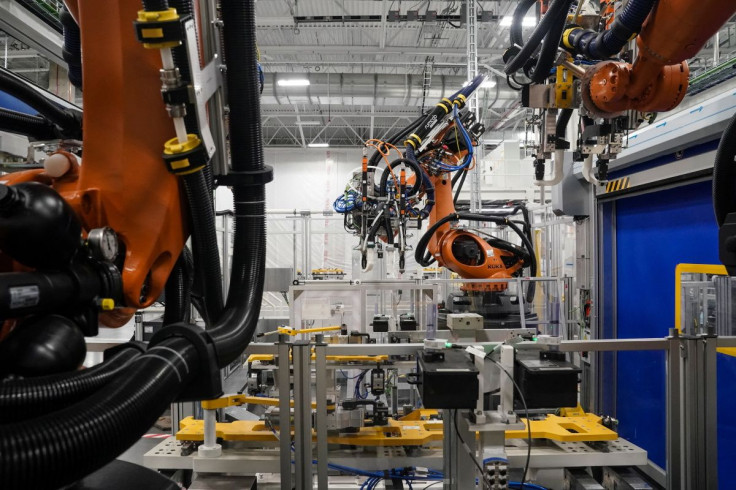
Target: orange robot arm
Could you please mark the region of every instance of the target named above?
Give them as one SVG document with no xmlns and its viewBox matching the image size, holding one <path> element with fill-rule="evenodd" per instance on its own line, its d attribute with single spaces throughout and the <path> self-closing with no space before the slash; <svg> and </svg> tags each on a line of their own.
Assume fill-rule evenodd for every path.
<svg viewBox="0 0 736 490">
<path fill-rule="evenodd" d="M 108 226 L 115 230 L 126 251 L 122 276 L 125 305 L 131 308 L 107 313 L 106 324 L 116 326 L 126 322 L 134 309 L 151 305 L 160 294 L 188 236 L 178 178 L 166 169 L 161 156 L 163 143 L 173 136 L 173 127 L 161 97 L 159 74 L 161 63 L 159 52 L 143 49 L 136 38 L 132 23 L 140 7 L 139 1 L 100 2 L 92 0 L 81 0 L 70 7 L 83 25 L 82 48 L 86 60 L 92 61 L 84 64 L 84 157 L 78 172 L 52 179 L 42 171 L 35 170 L 3 176 L 8 186 L 30 180 L 50 184 L 72 207 L 81 220 L 85 233 L 92 229 Z"/>
<path fill-rule="evenodd" d="M 637 41 L 639 53 L 633 65 L 621 62 L 605 61 L 588 70 L 584 77 L 583 96 L 587 108 L 599 115 L 604 116 L 631 109 L 648 112 L 653 111 L 667 111 L 676 107 L 682 100 L 687 90 L 689 70 L 685 60 L 696 55 L 701 48 L 736 11 L 736 3 L 731 0 L 660 0 L 644 25 Z"/>
</svg>

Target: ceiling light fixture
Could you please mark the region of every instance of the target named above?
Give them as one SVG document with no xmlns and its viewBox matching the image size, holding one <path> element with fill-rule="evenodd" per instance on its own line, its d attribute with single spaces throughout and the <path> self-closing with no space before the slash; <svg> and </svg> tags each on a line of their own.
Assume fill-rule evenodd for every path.
<svg viewBox="0 0 736 490">
<path fill-rule="evenodd" d="M 491 88 L 496 86 L 496 82 L 494 78 L 487 78 L 481 83 L 480 87 L 483 88 Z"/>
<path fill-rule="evenodd" d="M 524 17 L 522 23 L 522 27 L 531 27 L 536 25 L 537 21 L 535 17 Z M 512 16 L 505 16 L 500 20 L 499 25 L 503 27 L 508 27 L 512 25 L 513 20 Z"/>
<path fill-rule="evenodd" d="M 329 143 L 309 143 L 307 146 L 310 148 L 325 148 L 329 147 Z"/>
<path fill-rule="evenodd" d="M 281 79 L 277 81 L 277 85 L 281 87 L 302 87 L 310 85 L 310 81 L 305 78 L 301 79 Z"/>
</svg>

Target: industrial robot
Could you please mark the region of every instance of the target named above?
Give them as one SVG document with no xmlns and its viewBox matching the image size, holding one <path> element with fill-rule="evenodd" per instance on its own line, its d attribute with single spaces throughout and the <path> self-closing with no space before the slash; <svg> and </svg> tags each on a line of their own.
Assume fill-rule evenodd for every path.
<svg viewBox="0 0 736 490">
<path fill-rule="evenodd" d="M 160 475 L 136 474 L 136 469 L 112 461 L 142 436 L 173 401 L 216 400 L 222 393 L 220 370 L 238 358 L 252 339 L 260 311 L 265 267 L 265 186 L 272 178 L 272 169 L 264 164 L 261 131 L 254 0 L 202 2 L 210 21 L 202 23 L 192 0 L 123 0 L 111 2 L 68 0 L 69 59 L 81 60 L 85 111 L 67 107 L 4 70 L 0 72 L 0 88 L 34 107 L 40 115 L 26 117 L 5 110 L 0 113 L 1 127 L 42 140 L 60 139 L 59 149 L 43 168 L 4 175 L 0 187 L 0 314 L 3 320 L 0 345 L 0 488 L 57 488 L 67 485 L 96 488 L 80 480 L 104 467 L 115 477 L 98 477 L 97 488 L 172 488 Z M 527 69 L 533 84 L 549 85 L 548 77 L 555 64 L 563 82 L 570 73 L 581 83 L 583 106 L 587 109 L 599 168 L 616 145 L 616 124 L 603 123 L 630 109 L 644 112 L 673 109 L 682 99 L 688 82 L 686 63 L 736 10 L 736 3 L 725 0 L 633 0 L 607 29 L 566 26 L 571 0 L 554 0 L 531 36 L 508 54 L 507 74 Z M 365 268 L 370 264 L 369 249 L 383 235 L 388 244 L 410 218 L 429 220 L 429 227 L 414 251 L 419 264 L 434 260 L 465 278 L 509 278 L 534 262 L 532 248 L 524 231 L 507 217 L 455 211 L 450 174 L 472 166 L 472 147 L 480 128 L 460 113 L 482 76 L 435 106 L 395 142 L 376 143 L 382 155 L 399 146 L 401 163 L 389 159 L 377 188 L 366 178 L 368 163 L 362 164 L 360 206 L 377 208 L 370 214 L 351 218 L 361 234 Z M 145 345 L 133 341 L 107 350 L 103 363 L 84 370 L 85 336 L 95 336 L 99 325 L 114 327 L 126 323 L 136 310 L 150 305 L 166 290 L 165 326 Z M 736 240 L 726 232 L 736 224 L 733 187 L 736 125 L 732 124 L 723 139 L 716 168 L 716 209 L 722 229 L 722 261 L 736 265 Z M 223 296 L 211 195 L 215 185 L 233 189 L 235 222 L 234 253 L 227 300 Z M 518 249 L 483 239 L 478 233 L 457 224 L 487 221 L 512 230 L 523 243 Z M 547 111 L 544 143 L 557 150 L 559 133 L 552 134 L 550 112 L 565 105 L 539 105 Z M 633 63 L 613 58 L 636 33 L 639 54 Z M 207 328 L 193 326 L 188 315 L 190 303 L 198 310 Z M 227 131 L 221 126 L 223 103 L 228 105 Z M 545 99 L 530 85 L 526 97 Z M 569 93 L 562 89 L 554 92 L 554 101 Z M 599 62 L 575 64 L 578 57 Z M 568 55 L 558 56 L 560 40 Z M 407 251 L 399 237 L 399 255 Z"/>
</svg>

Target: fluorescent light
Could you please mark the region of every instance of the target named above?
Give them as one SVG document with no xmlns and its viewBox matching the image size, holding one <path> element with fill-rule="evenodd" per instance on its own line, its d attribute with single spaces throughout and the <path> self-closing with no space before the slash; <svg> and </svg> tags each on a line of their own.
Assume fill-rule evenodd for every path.
<svg viewBox="0 0 736 490">
<path fill-rule="evenodd" d="M 318 126 L 322 124 L 320 121 L 297 121 L 297 123 L 296 124 L 300 126 Z"/>
<path fill-rule="evenodd" d="M 325 148 L 329 147 L 329 143 L 309 143 L 307 146 L 310 148 Z"/>
<path fill-rule="evenodd" d="M 301 87 L 310 85 L 310 81 L 306 78 L 300 79 L 294 78 L 296 79 L 279 79 L 276 84 L 281 87 Z"/>
<path fill-rule="evenodd" d="M 522 23 L 522 27 L 531 27 L 536 25 L 537 21 L 535 17 L 524 17 Z M 504 16 L 498 24 L 503 27 L 508 27 L 512 25 L 513 20 L 512 16 Z"/>
<path fill-rule="evenodd" d="M 481 83 L 480 87 L 483 88 L 491 88 L 496 86 L 496 82 L 494 78 L 487 78 Z"/>
</svg>

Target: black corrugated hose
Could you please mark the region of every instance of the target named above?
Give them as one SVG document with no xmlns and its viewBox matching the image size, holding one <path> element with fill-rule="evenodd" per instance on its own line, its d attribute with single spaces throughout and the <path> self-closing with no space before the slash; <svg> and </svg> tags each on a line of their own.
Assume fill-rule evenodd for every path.
<svg viewBox="0 0 736 490">
<path fill-rule="evenodd" d="M 556 17 L 554 22 L 543 40 L 541 49 L 537 57 L 537 61 L 529 77 L 533 83 L 543 83 L 550 75 L 551 70 L 554 66 L 560 44 L 565 27 L 565 22 L 572 0 L 566 0 L 559 12 L 556 13 Z"/>
<path fill-rule="evenodd" d="M 190 320 L 190 311 L 193 275 L 193 265 L 192 254 L 188 247 L 184 247 L 165 285 L 165 307 L 163 321 L 163 326 L 183 322 L 188 323 Z"/>
<path fill-rule="evenodd" d="M 127 367 L 130 362 L 141 355 L 141 348 L 131 344 L 109 359 L 109 360 L 78 372 L 53 375 L 35 378 L 13 379 L 0 383 L 0 424 L 4 424 L 16 422 L 39 416 L 49 411 L 50 406 L 55 410 L 63 408 L 88 396 L 105 385 Z"/>
<path fill-rule="evenodd" d="M 0 67 L 0 89 L 34 108 L 44 117 L 57 126 L 63 133 L 65 138 L 82 139 L 82 115 L 81 111 L 74 111 L 62 108 L 47 98 L 40 92 L 31 87 L 22 81 L 8 70 L 4 68 Z"/>
<path fill-rule="evenodd" d="M 224 367 L 237 358 L 249 344 L 257 325 L 263 292 L 266 246 L 265 199 L 265 184 L 234 186 L 234 225 L 233 262 L 228 296 L 225 311 L 215 326 L 209 332 L 216 345 L 219 366 Z M 221 5 L 225 58 L 229 60 L 226 74 L 228 90 L 231 162 L 233 173 L 264 170 L 259 89 L 256 54 L 255 2 L 251 0 L 224 0 Z"/>
<path fill-rule="evenodd" d="M 216 222 L 212 194 L 208 187 L 205 174 L 201 171 L 181 177 L 188 205 L 191 227 L 192 247 L 195 279 L 192 294 L 201 299 L 201 303 L 204 307 L 201 312 L 208 328 L 222 314 L 223 306 L 222 278 L 216 231 Z"/>
<path fill-rule="evenodd" d="M 554 0 L 545 14 L 520 51 L 511 59 L 507 63 L 504 69 L 505 74 L 513 74 L 523 67 L 537 49 L 545 36 L 552 30 L 555 22 L 559 22 L 561 12 L 567 13 L 573 0 Z"/>
<path fill-rule="evenodd" d="M 510 40 L 513 47 L 515 45 L 520 47 L 524 45 L 522 34 L 523 30 L 523 21 L 529 9 L 537 3 L 537 0 L 522 0 L 515 9 L 512 18 L 512 23 L 510 29 L 509 28 Z"/>
<path fill-rule="evenodd" d="M 181 177 L 187 201 L 191 225 L 192 247 L 195 271 L 192 293 L 207 326 L 211 325 L 221 314 L 224 306 L 223 297 L 221 267 L 217 241 L 216 226 L 211 181 L 211 172 L 208 164 L 203 171 L 193 173 Z M 172 49 L 172 55 L 175 65 L 179 70 L 183 82 L 188 84 L 192 82 L 191 70 L 186 48 L 183 44 Z M 194 105 L 188 104 L 184 119 L 187 132 L 199 135 L 199 128 Z M 195 16 L 191 0 L 171 0 L 168 6 L 175 8 L 180 16 Z"/>
<path fill-rule="evenodd" d="M 150 348 L 147 353 L 133 360 L 122 375 L 82 401 L 55 412 L 16 424 L 0 425 L 0 489 L 55 489 L 77 480 L 106 464 L 133 444 L 146 432 L 192 378 L 195 367 L 199 365 L 195 349 L 186 339 L 170 338 L 165 343 Z"/>
<path fill-rule="evenodd" d="M 81 35 L 79 27 L 69 11 L 64 6 L 59 15 L 59 19 L 62 25 L 64 42 L 63 43 L 62 56 L 67 63 L 68 71 L 68 78 L 73 85 L 81 90 L 83 86 L 82 81 L 81 48 Z"/>
<path fill-rule="evenodd" d="M 713 204 L 716 221 L 719 226 L 723 225 L 729 213 L 736 212 L 736 114 L 732 118 L 723 133 L 716 154 L 713 171 Z"/>
<path fill-rule="evenodd" d="M 35 116 L 22 113 L 7 109 L 0 108 L 0 131 L 5 131 L 17 134 L 21 134 L 37 140 L 42 140 L 55 139 L 60 137 L 53 124 L 41 116 Z"/>
</svg>

